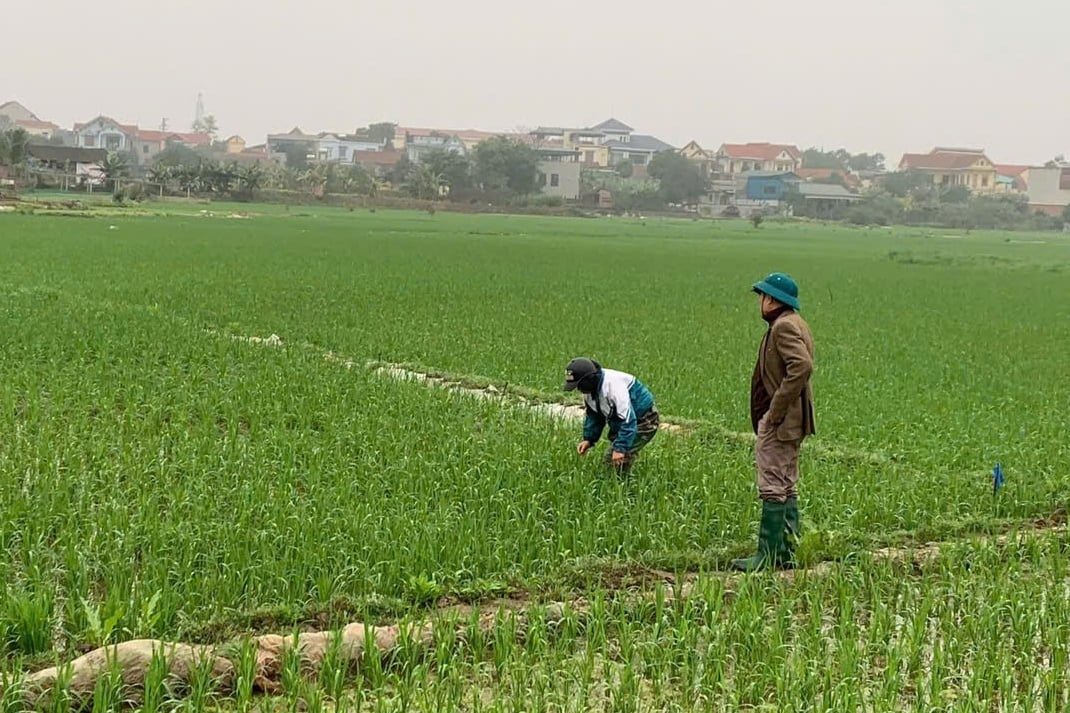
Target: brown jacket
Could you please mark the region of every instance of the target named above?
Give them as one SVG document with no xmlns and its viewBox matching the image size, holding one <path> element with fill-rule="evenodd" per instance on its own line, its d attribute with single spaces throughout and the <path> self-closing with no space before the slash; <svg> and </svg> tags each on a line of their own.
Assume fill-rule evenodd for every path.
<svg viewBox="0 0 1070 713">
<path fill-rule="evenodd" d="M 763 387 L 771 397 L 768 409 L 768 417 L 777 427 L 777 437 L 781 440 L 799 440 L 815 433 L 814 402 L 810 377 L 813 370 L 814 347 L 811 332 L 805 320 L 797 313 L 789 309 L 774 320 L 762 341 L 758 356 L 757 371 Z"/>
</svg>

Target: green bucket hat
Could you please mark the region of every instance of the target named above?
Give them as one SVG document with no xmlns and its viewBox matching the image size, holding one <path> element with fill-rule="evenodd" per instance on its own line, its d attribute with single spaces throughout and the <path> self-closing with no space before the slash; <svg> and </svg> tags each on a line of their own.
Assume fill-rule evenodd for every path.
<svg viewBox="0 0 1070 713">
<path fill-rule="evenodd" d="M 752 286 L 754 292 L 767 295 L 797 311 L 801 309 L 798 297 L 798 286 L 792 278 L 784 273 L 774 272 Z"/>
</svg>

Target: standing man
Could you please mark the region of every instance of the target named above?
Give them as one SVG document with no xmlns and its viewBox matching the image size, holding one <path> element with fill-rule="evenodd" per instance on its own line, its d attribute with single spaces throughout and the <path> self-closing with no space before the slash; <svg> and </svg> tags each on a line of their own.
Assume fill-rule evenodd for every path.
<svg viewBox="0 0 1070 713">
<path fill-rule="evenodd" d="M 792 278 L 782 273 L 773 273 L 752 287 L 759 297 L 762 318 L 770 325 L 762 340 L 751 386 L 751 421 L 757 437 L 755 451 L 758 491 L 762 504 L 757 553 L 749 558 L 733 560 L 733 569 L 751 571 L 767 567 L 793 567 L 795 544 L 801 533 L 797 503 L 798 463 L 802 439 L 815 433 L 813 396 L 810 378 L 813 370 L 814 347 L 810 329 L 799 313 L 798 287 Z"/>
<path fill-rule="evenodd" d="M 632 374 L 603 368 L 598 362 L 581 356 L 570 361 L 566 368 L 565 391 L 579 390 L 583 395 L 586 412 L 582 440 L 577 446 L 577 453 L 585 455 L 600 438 L 604 429 L 608 424 L 611 447 L 605 457 L 606 465 L 614 467 L 621 475 L 629 472 L 641 449 L 653 439 L 659 429 L 659 416 L 651 392 Z"/>
</svg>

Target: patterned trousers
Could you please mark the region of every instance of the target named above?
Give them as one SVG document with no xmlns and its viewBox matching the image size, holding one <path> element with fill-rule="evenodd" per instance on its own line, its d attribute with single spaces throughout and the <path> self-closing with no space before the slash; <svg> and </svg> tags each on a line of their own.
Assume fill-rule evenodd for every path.
<svg viewBox="0 0 1070 713">
<path fill-rule="evenodd" d="M 625 456 L 624 462 L 618 466 L 613 466 L 612 457 L 613 450 L 612 446 L 607 450 L 604 459 L 605 465 L 615 468 L 619 473 L 628 473 L 638 457 L 639 453 L 656 435 L 659 429 L 660 417 L 656 408 L 650 410 L 637 421 L 637 434 L 632 446 Z M 611 443 L 616 439 L 617 433 L 610 432 L 609 439 Z"/>
</svg>

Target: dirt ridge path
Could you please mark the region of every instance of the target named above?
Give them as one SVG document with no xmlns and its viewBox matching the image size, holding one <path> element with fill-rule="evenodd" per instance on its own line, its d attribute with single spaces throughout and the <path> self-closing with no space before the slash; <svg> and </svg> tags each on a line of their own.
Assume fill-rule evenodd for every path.
<svg viewBox="0 0 1070 713">
<path fill-rule="evenodd" d="M 454 622 L 458 639 L 463 642 L 476 615 L 480 632 L 488 633 L 505 620 L 511 620 L 519 637 L 536 614 L 547 624 L 561 623 L 566 617 L 583 618 L 591 612 L 587 600 L 580 595 L 570 600 L 541 603 L 515 595 L 479 605 L 446 602 L 419 619 L 380 626 L 355 621 L 335 631 L 316 631 L 287 636 L 276 634 L 245 637 L 230 644 L 214 646 L 140 639 L 100 647 L 71 661 L 27 675 L 17 684 L 27 706 L 48 706 L 61 689 L 77 703 L 88 706 L 101 679 L 115 675 L 122 685 L 124 700 L 136 704 L 142 700 L 151 671 L 161 674 L 173 691 L 185 690 L 196 676 L 208 676 L 216 692 L 226 697 L 234 693 L 240 677 L 245 677 L 253 693 L 275 695 L 284 692 L 283 682 L 287 659 L 297 655 L 303 675 L 313 675 L 329 662 L 348 671 L 367 663 L 370 656 L 385 661 L 404 646 L 426 651 L 435 647 L 435 623 Z M 648 569 L 646 586 L 617 589 L 617 595 L 632 603 L 688 600 L 715 578 L 734 584 L 746 577 L 773 576 L 783 579 L 827 576 L 840 567 L 851 567 L 854 563 L 828 561 L 806 569 L 770 571 L 748 574 L 721 571 L 687 574 L 680 578 L 669 572 Z M 884 548 L 865 553 L 859 562 L 886 561 L 912 565 L 917 572 L 936 564 L 943 549 L 982 541 L 1005 545 L 1032 537 L 1065 535 L 1070 531 L 1065 512 L 1050 519 L 1023 523 L 1025 528 L 992 536 Z M 723 590 L 729 596 L 735 589 L 730 585 Z"/>
<path fill-rule="evenodd" d="M 492 400 L 524 408 L 550 417 L 568 421 L 582 421 L 585 413 L 582 405 L 532 389 L 498 382 L 484 377 L 454 374 L 444 370 L 434 369 L 406 363 L 377 360 L 360 361 L 307 342 L 289 343 L 273 332 L 267 337 L 231 334 L 207 328 L 206 333 L 249 344 L 277 348 L 292 346 L 319 354 L 325 361 L 348 369 L 363 368 L 380 377 L 397 381 L 407 381 L 464 395 L 475 399 Z M 753 433 L 736 431 L 712 422 L 695 419 L 688 419 L 662 414 L 660 429 L 665 432 L 683 436 L 693 435 L 711 437 L 748 447 L 752 446 L 756 438 Z M 829 460 L 874 465 L 907 466 L 908 464 L 888 454 L 818 441 L 807 442 L 806 449 L 818 457 Z"/>
</svg>

